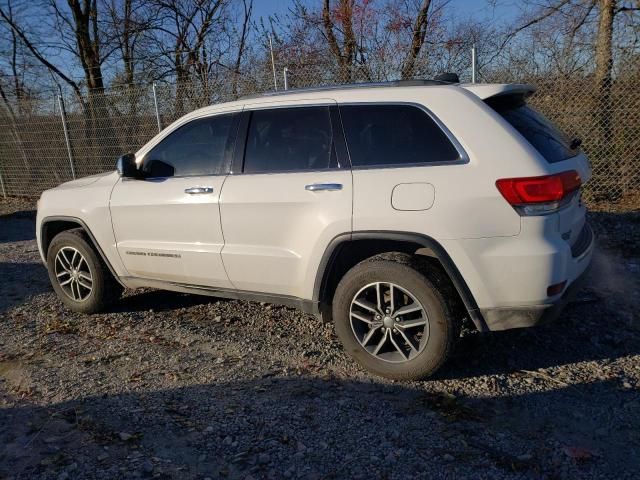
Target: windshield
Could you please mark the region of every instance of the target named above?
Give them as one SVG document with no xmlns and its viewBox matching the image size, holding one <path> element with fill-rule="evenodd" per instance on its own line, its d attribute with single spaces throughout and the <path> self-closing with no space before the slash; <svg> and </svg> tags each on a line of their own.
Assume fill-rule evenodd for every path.
<svg viewBox="0 0 640 480">
<path fill-rule="evenodd" d="M 486 103 L 496 111 L 520 133 L 549 163 L 553 163 L 565 160 L 574 156 L 579 152 L 579 140 L 572 141 L 549 120 L 536 110 L 526 104 L 522 97 L 506 96 L 502 97 L 498 96 L 487 99 Z"/>
</svg>

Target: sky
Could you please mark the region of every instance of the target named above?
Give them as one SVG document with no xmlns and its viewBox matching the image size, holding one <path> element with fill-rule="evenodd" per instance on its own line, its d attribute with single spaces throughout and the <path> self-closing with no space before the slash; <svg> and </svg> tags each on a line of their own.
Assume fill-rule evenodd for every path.
<svg viewBox="0 0 640 480">
<path fill-rule="evenodd" d="M 518 4 L 523 3 L 516 0 L 499 0 L 495 1 L 487 0 L 449 0 L 447 7 L 450 12 L 458 18 L 463 19 L 470 17 L 479 17 L 483 19 L 494 19 L 497 21 L 508 21 L 516 18 L 520 11 Z M 254 11 L 257 16 L 262 16 L 267 17 L 274 14 L 285 15 L 292 4 L 292 0 L 254 0 Z M 309 4 L 316 3 L 321 3 L 317 0 L 302 0 Z"/>
<path fill-rule="evenodd" d="M 521 11 L 523 0 L 438 0 L 434 4 L 446 2 L 447 18 L 451 20 L 462 21 L 468 18 L 473 18 L 479 20 L 493 20 L 500 23 L 515 21 Z M 293 0 L 254 0 L 254 18 L 265 17 L 276 14 L 283 16 L 287 14 L 293 4 Z M 67 54 L 60 54 L 55 63 L 67 67 L 72 64 L 73 71 L 71 75 L 75 78 L 81 79 L 83 75 L 74 59 L 67 59 Z M 300 0 L 305 3 L 318 6 L 322 5 L 322 0 Z M 375 2 L 383 0 L 371 0 Z"/>
</svg>

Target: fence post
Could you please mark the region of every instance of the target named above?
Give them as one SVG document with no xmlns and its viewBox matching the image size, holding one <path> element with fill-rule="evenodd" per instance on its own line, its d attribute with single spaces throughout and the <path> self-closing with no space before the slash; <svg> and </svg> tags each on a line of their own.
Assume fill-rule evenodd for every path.
<svg viewBox="0 0 640 480">
<path fill-rule="evenodd" d="M 272 38 L 270 34 L 269 35 L 269 45 L 271 57 L 272 69 L 273 74 L 274 86 L 275 91 L 279 90 L 278 89 L 277 82 L 276 70 L 275 65 L 275 61 L 273 49 Z"/>
<path fill-rule="evenodd" d="M 158 129 L 159 133 L 162 130 L 161 121 L 159 113 L 158 103 L 157 100 L 156 83 L 154 82 L 153 81 L 152 86 L 153 93 L 155 112 L 157 121 Z"/>
<path fill-rule="evenodd" d="M 477 54 L 476 45 L 474 44 L 473 43 L 471 51 L 472 57 L 472 83 L 476 84 L 477 76 Z"/>
<path fill-rule="evenodd" d="M 5 187 L 2 175 L 2 173 L 0 170 L 0 186 L 2 190 L 3 197 L 6 198 L 7 198 L 7 196 Z"/>
<path fill-rule="evenodd" d="M 61 118 L 65 139 L 71 171 L 72 177 L 75 181 L 76 175 L 71 146 L 70 139 L 67 126 L 66 118 L 66 114 L 63 100 L 62 95 L 58 95 L 58 104 L 60 111 Z"/>
<path fill-rule="evenodd" d="M 284 67 L 283 71 L 284 83 L 284 90 L 288 90 L 288 71 L 289 71 L 287 67 Z"/>
</svg>

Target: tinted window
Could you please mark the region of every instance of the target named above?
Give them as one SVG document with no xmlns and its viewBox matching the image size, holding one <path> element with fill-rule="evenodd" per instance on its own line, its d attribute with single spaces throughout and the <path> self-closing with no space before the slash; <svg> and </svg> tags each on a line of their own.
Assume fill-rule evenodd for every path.
<svg viewBox="0 0 640 480">
<path fill-rule="evenodd" d="M 442 130 L 429 115 L 417 107 L 398 105 L 355 105 L 340 107 L 344 130 L 353 167 L 381 165 L 412 164 L 454 161 L 460 158 L 459 153 Z"/>
<path fill-rule="evenodd" d="M 526 105 L 522 97 L 505 97 L 497 97 L 486 102 L 491 106 L 525 138 L 548 162 L 553 163 L 567 159 L 577 154 L 579 150 L 577 144 L 575 149 L 571 149 L 571 141 L 555 125 L 536 110 Z"/>
<path fill-rule="evenodd" d="M 298 171 L 324 169 L 329 168 L 332 161 L 332 132 L 328 107 L 300 107 L 252 111 L 248 132 L 244 164 L 244 172 L 249 173 L 281 171 Z"/>
<path fill-rule="evenodd" d="M 225 162 L 225 150 L 234 119 L 234 114 L 204 118 L 192 121 L 171 133 L 150 151 L 146 155 L 143 164 L 143 171 L 150 177 L 207 175 L 226 173 L 227 169 Z"/>
</svg>

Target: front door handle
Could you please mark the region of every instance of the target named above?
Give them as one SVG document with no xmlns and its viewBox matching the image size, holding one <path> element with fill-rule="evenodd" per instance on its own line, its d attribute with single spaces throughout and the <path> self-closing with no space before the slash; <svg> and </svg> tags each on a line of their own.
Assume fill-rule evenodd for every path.
<svg viewBox="0 0 640 480">
<path fill-rule="evenodd" d="M 192 187 L 184 190 L 184 192 L 191 195 L 198 194 L 210 194 L 214 191 L 213 187 Z"/>
<path fill-rule="evenodd" d="M 338 183 L 318 183 L 316 184 L 310 184 L 305 186 L 305 190 L 310 191 L 335 191 L 342 190 L 343 185 Z"/>
</svg>

